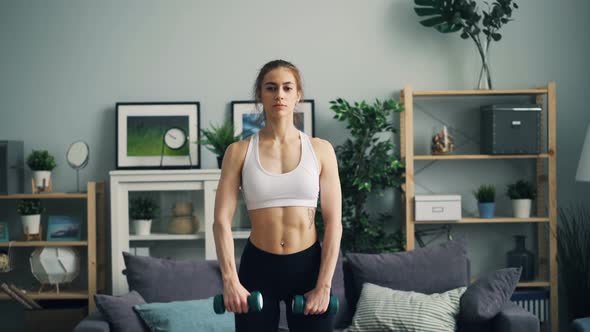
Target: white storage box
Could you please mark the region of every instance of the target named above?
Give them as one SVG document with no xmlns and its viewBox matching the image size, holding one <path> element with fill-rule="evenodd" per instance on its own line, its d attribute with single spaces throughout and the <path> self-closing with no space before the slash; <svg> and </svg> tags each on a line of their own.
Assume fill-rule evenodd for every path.
<svg viewBox="0 0 590 332">
<path fill-rule="evenodd" d="M 461 210 L 461 195 L 415 195 L 415 221 L 454 221 L 462 219 Z"/>
</svg>

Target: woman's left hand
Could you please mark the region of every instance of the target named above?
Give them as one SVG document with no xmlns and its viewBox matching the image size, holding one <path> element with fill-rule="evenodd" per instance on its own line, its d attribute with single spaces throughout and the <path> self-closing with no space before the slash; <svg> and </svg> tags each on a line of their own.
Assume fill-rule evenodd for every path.
<svg viewBox="0 0 590 332">
<path fill-rule="evenodd" d="M 305 294 L 304 293 L 305 301 L 304 315 L 310 315 L 322 314 L 326 312 L 329 304 L 330 296 L 330 288 L 324 287 L 317 287 Z"/>
</svg>

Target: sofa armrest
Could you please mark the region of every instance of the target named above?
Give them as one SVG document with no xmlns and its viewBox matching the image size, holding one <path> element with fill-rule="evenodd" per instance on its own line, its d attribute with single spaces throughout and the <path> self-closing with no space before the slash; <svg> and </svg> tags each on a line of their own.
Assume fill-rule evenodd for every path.
<svg viewBox="0 0 590 332">
<path fill-rule="evenodd" d="M 493 331 L 504 332 L 539 332 L 540 328 L 540 323 L 537 317 L 516 304 L 509 302 L 502 309 L 492 320 L 492 325 Z"/>
<path fill-rule="evenodd" d="M 105 319 L 100 312 L 96 311 L 91 313 L 74 328 L 73 332 L 110 332 L 110 327 L 108 323 Z"/>
</svg>

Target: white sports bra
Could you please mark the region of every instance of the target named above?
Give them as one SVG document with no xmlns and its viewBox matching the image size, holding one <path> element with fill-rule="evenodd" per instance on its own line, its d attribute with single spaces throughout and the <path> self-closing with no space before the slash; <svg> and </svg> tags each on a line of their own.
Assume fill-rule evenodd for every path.
<svg viewBox="0 0 590 332">
<path fill-rule="evenodd" d="M 259 139 L 258 133 L 254 134 L 249 143 L 242 171 L 242 190 L 247 209 L 252 210 L 262 208 L 292 206 L 317 207 L 319 188 L 319 164 L 310 140 L 306 134 L 299 130 L 301 143 L 301 157 L 298 166 L 294 169 L 286 173 L 271 173 L 265 170 L 260 163 L 258 143 Z"/>
</svg>

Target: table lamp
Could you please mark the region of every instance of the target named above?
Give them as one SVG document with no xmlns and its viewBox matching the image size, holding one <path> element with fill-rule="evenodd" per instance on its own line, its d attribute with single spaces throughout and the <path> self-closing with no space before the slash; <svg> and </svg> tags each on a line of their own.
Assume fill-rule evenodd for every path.
<svg viewBox="0 0 590 332">
<path fill-rule="evenodd" d="M 590 182 L 590 124 L 587 129 L 585 139 L 582 150 L 581 155 L 578 166 L 576 176 L 576 180 L 579 181 Z"/>
</svg>

